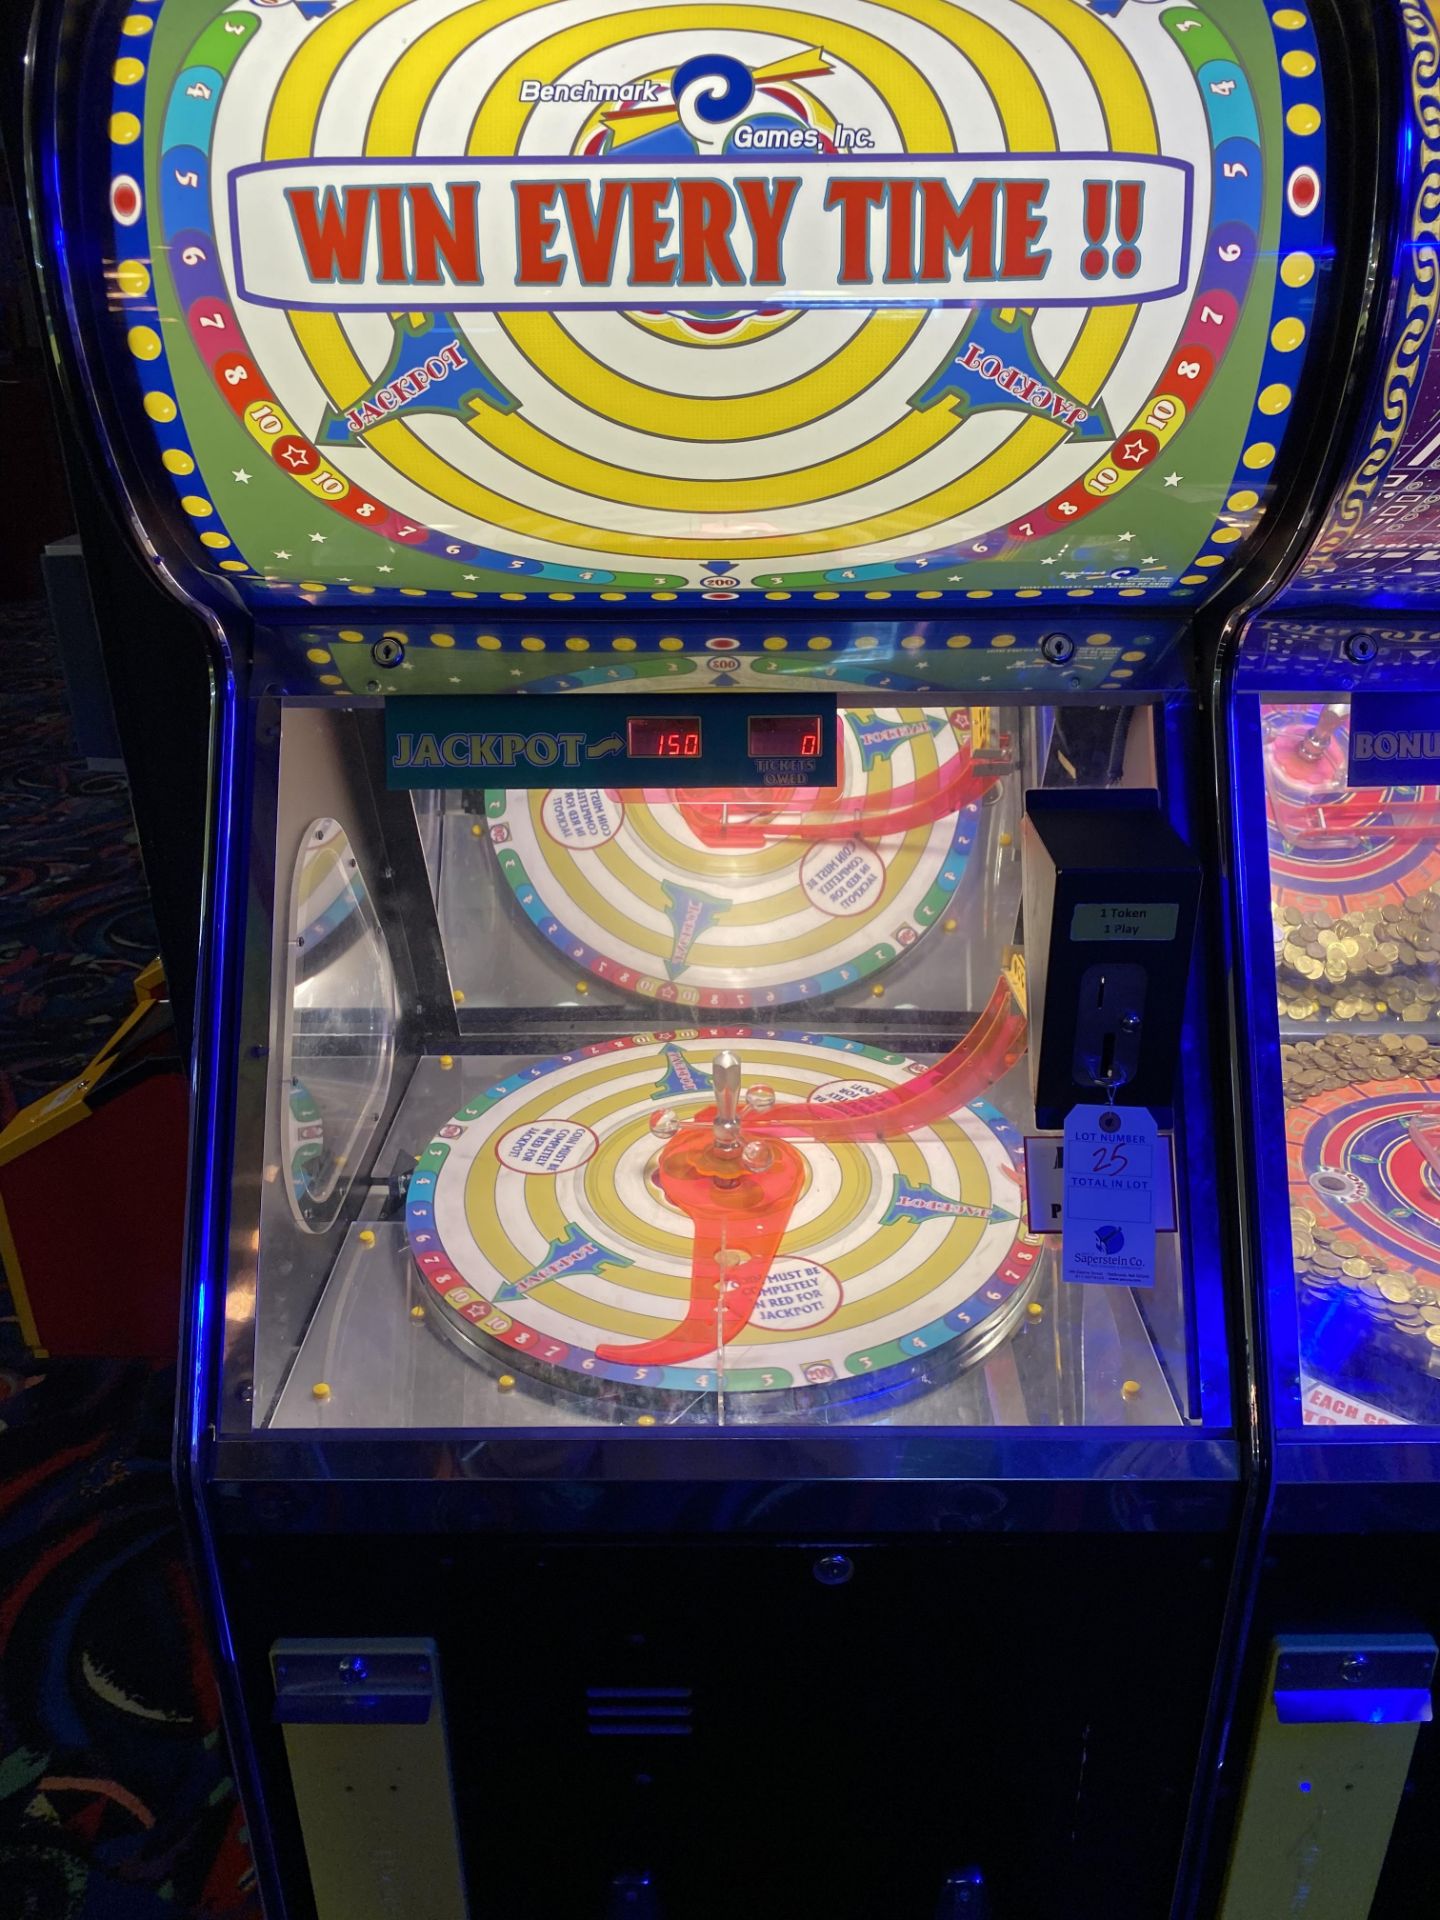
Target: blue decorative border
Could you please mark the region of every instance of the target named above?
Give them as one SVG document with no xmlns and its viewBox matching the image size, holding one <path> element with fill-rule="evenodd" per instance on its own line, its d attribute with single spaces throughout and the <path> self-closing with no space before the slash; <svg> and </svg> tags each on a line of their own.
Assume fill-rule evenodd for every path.
<svg viewBox="0 0 1440 1920">
<path fill-rule="evenodd" d="M 1440 89 L 1440 39 L 1434 18 L 1423 0 L 1402 0 L 1399 9 L 1409 56 L 1410 119 L 1402 133 L 1401 151 L 1409 166 L 1401 189 L 1410 199 L 1406 241 L 1396 249 L 1393 263 L 1391 345 L 1366 448 L 1332 504 L 1306 559 L 1323 560 L 1340 556 L 1367 519 L 1371 506 L 1404 442 L 1440 310 Z M 1330 583 L 1322 576 L 1311 580 L 1304 565 L 1284 597 L 1326 591 Z"/>
<path fill-rule="evenodd" d="M 1296 379 L 1307 350 L 1317 290 L 1314 272 L 1297 288 L 1277 272 L 1268 319 L 1270 336 L 1240 457 L 1208 540 L 1175 587 L 967 588 L 794 589 L 769 592 L 580 590 L 567 578 L 539 591 L 469 593 L 438 588 L 399 588 L 400 594 L 437 610 L 472 600 L 491 607 L 567 604 L 576 614 L 593 614 L 621 602 L 633 607 L 681 603 L 687 611 L 770 612 L 776 602 L 794 601 L 806 609 L 827 603 L 835 614 L 872 612 L 876 602 L 891 602 L 896 612 L 939 602 L 948 610 L 961 599 L 989 603 L 986 614 L 1037 603 L 1035 611 L 1087 600 L 1195 604 L 1229 578 L 1268 506 L 1274 461 L 1279 452 L 1275 423 L 1293 401 Z M 257 611 L 301 605 L 324 611 L 354 610 L 354 596 L 385 594 L 368 586 L 268 580 L 244 561 L 207 491 L 179 408 L 165 344 L 153 291 L 153 261 L 131 245 L 137 227 L 144 229 L 149 184 L 135 175 L 135 154 L 142 154 L 146 55 L 161 0 L 135 0 L 121 21 L 112 105 L 111 184 L 129 178 L 140 195 L 133 220 L 112 215 L 117 317 L 131 335 L 138 325 L 151 335 L 144 354 L 144 405 L 172 485 L 203 549 L 190 560 L 228 576 Z M 1313 24 L 1302 8 L 1281 6 L 1269 13 L 1279 58 L 1283 134 L 1279 259 L 1320 250 L 1305 243 L 1322 222 L 1325 172 L 1322 87 Z M 1316 176 L 1315 200 L 1298 213 L 1288 187 L 1307 168 Z M 1282 348 L 1275 343 L 1284 322 L 1299 323 L 1298 342 Z M 299 0 L 302 14 L 329 12 L 330 0 Z M 1309 59 L 1309 71 L 1287 71 L 1287 54 Z M 1205 82 L 1212 92 L 1234 81 L 1228 74 Z M 1265 396 L 1286 393 L 1284 405 L 1265 407 Z M 1422 13 L 1415 0 L 1405 0 L 1406 17 Z M 125 283 L 126 268 L 137 281 L 133 292 Z"/>
</svg>

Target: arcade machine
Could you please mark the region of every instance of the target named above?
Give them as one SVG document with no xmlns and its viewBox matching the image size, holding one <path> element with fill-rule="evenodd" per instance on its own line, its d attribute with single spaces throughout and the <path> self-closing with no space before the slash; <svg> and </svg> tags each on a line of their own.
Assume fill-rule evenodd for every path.
<svg viewBox="0 0 1440 1920">
<path fill-rule="evenodd" d="M 1398 1920 L 1435 1905 L 1432 1828 L 1440 1785 L 1431 1713 L 1440 1605 L 1440 546 L 1440 359 L 1435 343 L 1440 107 L 1435 18 L 1418 6 L 1403 11 L 1409 81 L 1397 151 L 1398 185 L 1370 391 L 1340 484 L 1285 592 L 1247 626 L 1226 662 L 1222 701 L 1237 890 L 1237 986 L 1256 1306 L 1253 1332 L 1272 1491 L 1243 1694 L 1222 1773 L 1230 1834 L 1220 1912 L 1228 1920 L 1303 1911 L 1319 1920 Z"/>
<path fill-rule="evenodd" d="M 215 678 L 213 779 L 180 1462 L 270 1920 L 390 1915 L 1070 1915 L 1168 1911 L 1252 1487 L 1230 1200 L 1223 962 L 1201 633 L 1259 602 L 1292 556 L 1345 424 L 1394 132 L 1381 76 L 1401 72 L 1399 12 L 1185 0 L 829 0 L 821 8 L 516 0 L 109 0 L 40 10 L 31 79 L 37 236 L 68 377 L 138 542 L 194 615 Z"/>
</svg>

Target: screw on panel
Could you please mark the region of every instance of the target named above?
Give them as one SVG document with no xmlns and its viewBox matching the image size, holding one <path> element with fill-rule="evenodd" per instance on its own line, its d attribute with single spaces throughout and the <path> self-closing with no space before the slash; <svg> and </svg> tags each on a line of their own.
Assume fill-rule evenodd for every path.
<svg viewBox="0 0 1440 1920">
<path fill-rule="evenodd" d="M 1344 658 L 1353 664 L 1364 665 L 1371 663 L 1376 657 L 1378 651 L 1376 642 L 1368 634 L 1356 633 L 1345 636 L 1341 644 L 1341 651 Z"/>
<path fill-rule="evenodd" d="M 628 1920 L 659 1920 L 661 1910 L 652 1877 L 649 1872 L 616 1874 L 610 1882 L 606 1910 L 607 1920 L 617 1920 L 623 1915 Z"/>
<path fill-rule="evenodd" d="M 843 1554 L 828 1554 L 817 1559 L 813 1568 L 814 1577 L 820 1584 L 833 1587 L 848 1583 L 854 1575 L 854 1565 L 850 1558 Z"/>
<path fill-rule="evenodd" d="M 401 641 L 391 635 L 385 635 L 371 647 L 372 658 L 378 666 L 389 669 L 396 667 L 405 659 L 405 649 Z"/>
<path fill-rule="evenodd" d="M 1064 665 L 1074 657 L 1076 650 L 1075 642 L 1069 635 L 1057 632 L 1043 636 L 1040 643 L 1040 650 L 1043 658 L 1052 665 Z"/>
</svg>

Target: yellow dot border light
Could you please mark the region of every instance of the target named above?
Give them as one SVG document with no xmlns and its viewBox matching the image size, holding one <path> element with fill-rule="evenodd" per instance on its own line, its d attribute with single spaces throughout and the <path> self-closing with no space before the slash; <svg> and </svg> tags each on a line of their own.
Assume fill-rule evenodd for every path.
<svg viewBox="0 0 1440 1920">
<path fill-rule="evenodd" d="M 1278 166 L 1272 188 L 1279 202 L 1278 268 L 1252 416 L 1234 475 L 1220 493 L 1258 496 L 1239 531 L 1227 520 L 1222 552 L 1199 555 L 1171 583 L 1038 580 L 1015 586 L 969 586 L 961 576 L 909 588 L 889 580 L 831 587 L 701 592 L 675 584 L 586 586 L 583 578 L 507 584 L 500 597 L 514 604 L 559 603 L 576 615 L 599 603 L 734 606 L 735 600 L 828 599 L 834 614 L 881 600 L 986 599 L 988 614 L 1033 601 L 1039 606 L 1095 597 L 1187 601 L 1213 593 L 1247 549 L 1247 536 L 1264 516 L 1280 434 L 1287 424 L 1317 291 L 1315 260 L 1323 194 L 1324 113 L 1312 23 L 1304 8 L 1271 10 L 1281 101 Z M 146 241 L 148 180 L 135 149 L 150 142 L 165 103 L 160 89 L 148 98 L 149 69 L 155 58 L 155 2 L 124 17 L 113 66 L 111 116 L 116 308 L 161 460 L 159 476 L 186 496 L 185 514 L 206 521 L 190 535 L 195 564 L 222 571 L 255 604 L 355 608 L 355 598 L 403 593 L 416 602 L 456 610 L 466 602 L 495 599 L 497 583 L 476 566 L 449 568 L 471 584 L 418 586 L 403 578 L 406 556 L 397 552 L 378 578 L 330 577 L 322 552 L 255 554 L 227 522 L 227 508 L 234 492 L 208 447 L 203 465 L 189 438 L 168 358 L 178 343 L 190 351 L 183 329 L 157 301 L 153 262 Z M 1074 16 L 1056 0 L 1033 0 L 1045 20 L 1063 10 L 1066 30 L 1098 55 L 1110 30 L 1097 18 Z M 1300 214 L 1290 190 L 1302 171 L 1314 179 L 1314 197 Z M 244 17 L 251 37 L 267 23 L 264 14 Z M 392 11 L 404 0 L 370 0 L 371 10 Z M 504 0 L 505 11 L 519 15 L 532 0 Z M 909 0 L 901 9 L 923 14 L 930 0 Z M 524 642 L 502 629 L 500 651 Z M 818 652 L 813 636 L 795 642 Z M 236 456 L 236 485 L 246 463 Z M 168 0 L 178 12 L 189 0 Z"/>
</svg>

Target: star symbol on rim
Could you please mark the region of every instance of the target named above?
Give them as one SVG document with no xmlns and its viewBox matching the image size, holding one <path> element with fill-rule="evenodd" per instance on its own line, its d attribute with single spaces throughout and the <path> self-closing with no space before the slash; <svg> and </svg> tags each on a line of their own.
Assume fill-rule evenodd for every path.
<svg viewBox="0 0 1440 1920">
<path fill-rule="evenodd" d="M 311 543 L 318 544 L 324 544 L 326 540 L 326 536 L 318 532 L 312 532 L 309 536 Z"/>
<path fill-rule="evenodd" d="M 1133 532 L 1127 531 L 1119 535 L 1118 538 L 1121 543 L 1129 543 L 1135 539 Z"/>
<path fill-rule="evenodd" d="M 240 484 L 248 484 L 251 478 L 250 473 L 243 469 L 233 470 L 233 477 L 236 482 Z"/>
<path fill-rule="evenodd" d="M 1159 557 L 1155 556 L 1142 556 L 1141 562 L 1142 566 L 1146 566 L 1160 564 Z"/>
<path fill-rule="evenodd" d="M 286 550 L 274 550 L 274 557 L 281 560 L 288 560 L 292 555 Z"/>
<path fill-rule="evenodd" d="M 381 573 L 389 573 L 393 571 L 393 569 L 390 565 L 384 564 L 379 565 L 377 570 Z"/>
<path fill-rule="evenodd" d="M 1165 476 L 1164 483 L 1167 488 L 1179 486 L 1183 476 L 1177 472 Z"/>
</svg>

